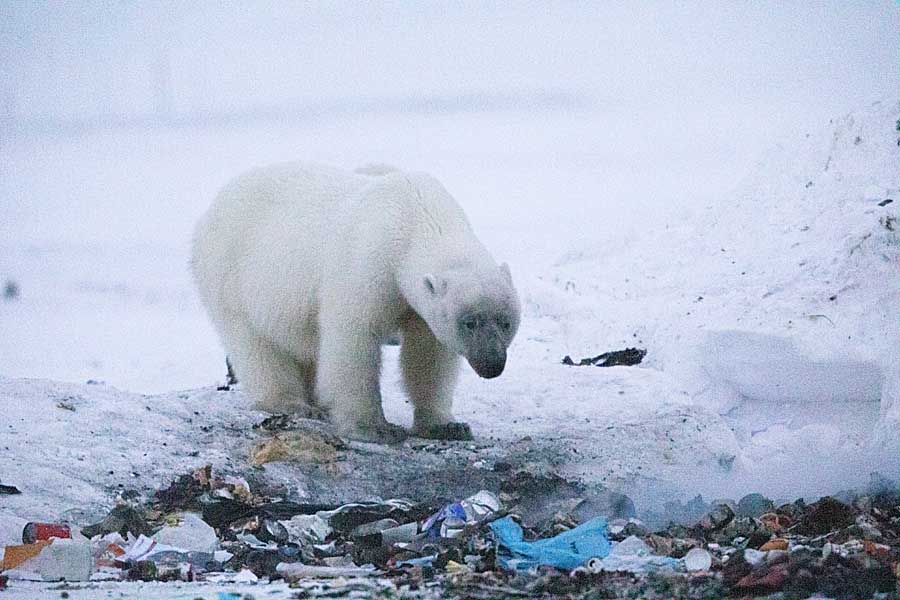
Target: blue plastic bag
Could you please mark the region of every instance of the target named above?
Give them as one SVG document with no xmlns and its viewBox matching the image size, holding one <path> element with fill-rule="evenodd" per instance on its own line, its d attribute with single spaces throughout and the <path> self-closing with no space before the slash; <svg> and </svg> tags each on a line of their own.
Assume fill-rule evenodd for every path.
<svg viewBox="0 0 900 600">
<path fill-rule="evenodd" d="M 530 542 L 524 541 L 522 528 L 509 517 L 495 520 L 490 525 L 498 545 L 497 554 L 497 562 L 503 569 L 517 571 L 527 570 L 540 564 L 570 570 L 582 565 L 591 558 L 596 557 L 602 558 L 607 556 L 611 549 L 606 518 L 597 517 L 586 522 L 571 530 L 562 533 L 554 537 Z"/>
</svg>

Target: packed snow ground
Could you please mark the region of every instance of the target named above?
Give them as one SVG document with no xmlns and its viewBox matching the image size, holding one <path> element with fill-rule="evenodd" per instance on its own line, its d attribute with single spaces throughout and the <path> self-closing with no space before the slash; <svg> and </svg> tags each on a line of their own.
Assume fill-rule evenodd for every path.
<svg viewBox="0 0 900 600">
<path fill-rule="evenodd" d="M 249 427 L 262 418 L 240 393 L 220 395 L 208 387 L 223 376 L 222 352 L 192 290 L 185 264 L 190 227 L 223 182 L 250 164 L 303 156 L 350 167 L 377 158 L 434 172 L 460 201 L 496 257 L 510 262 L 523 301 L 524 319 L 503 378 L 484 382 L 466 369 L 457 394 L 457 416 L 471 423 L 476 437 L 507 445 L 527 435 L 571 450 L 559 470 L 630 493 L 642 511 L 673 495 L 732 496 L 755 490 L 777 497 L 823 494 L 864 483 L 873 469 L 896 477 L 900 411 L 897 338 L 900 333 L 900 240 L 893 220 L 900 206 L 900 148 L 897 144 L 898 103 L 888 101 L 826 124 L 772 151 L 735 189 L 736 147 L 690 139 L 691 122 L 654 124 L 653 141 L 620 128 L 614 115 L 546 115 L 538 128 L 534 115 L 450 116 L 400 127 L 389 143 L 380 133 L 396 121 L 325 125 L 288 136 L 276 130 L 151 134 L 151 149 L 133 153 L 131 134 L 99 134 L 87 146 L 64 139 L 25 141 L 9 146 L 1 192 L 15 201 L 0 253 L 0 274 L 19 283 L 19 297 L 0 303 L 0 400 L 3 404 L 0 481 L 21 487 L 23 495 L 3 498 L 1 511 L 30 519 L 51 519 L 75 508 L 87 522 L 102 512 L 122 486 L 149 490 L 205 462 L 236 470 L 254 436 Z M 560 365 L 563 354 L 579 358 L 629 346 L 649 349 L 641 367 L 587 368 Z M 396 378 L 396 348 L 386 350 L 385 391 L 387 418 L 408 425 L 412 419 Z M 431 150 L 417 156 L 404 155 L 404 141 L 419 149 L 432 133 Z M 732 125 L 732 115 L 706 115 L 705 119 Z M 752 123 L 737 124 L 735 136 L 751 135 Z M 623 137 L 617 156 L 603 151 Z M 460 131 L 451 143 L 440 133 Z"/>
</svg>

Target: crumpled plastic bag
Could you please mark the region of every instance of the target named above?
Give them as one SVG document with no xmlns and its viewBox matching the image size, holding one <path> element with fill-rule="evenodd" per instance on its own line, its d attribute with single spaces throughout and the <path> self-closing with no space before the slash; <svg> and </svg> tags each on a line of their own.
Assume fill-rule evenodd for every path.
<svg viewBox="0 0 900 600">
<path fill-rule="evenodd" d="M 490 525 L 498 545 L 497 562 L 504 569 L 514 571 L 524 571 L 542 564 L 564 569 L 571 570 L 582 565 L 591 558 L 608 556 L 611 549 L 608 533 L 607 520 L 603 517 L 597 517 L 554 537 L 530 542 L 524 541 L 522 528 L 508 516 L 493 522 Z"/>
<path fill-rule="evenodd" d="M 643 573 L 661 569 L 683 570 L 683 561 L 665 556 L 654 555 L 648 545 L 642 540 L 635 536 L 630 536 L 624 540 L 614 545 L 609 555 L 601 560 L 591 562 L 587 567 L 595 572 L 609 571 L 608 572 L 626 571 L 634 573 Z"/>
<path fill-rule="evenodd" d="M 325 519 L 317 515 L 295 515 L 291 519 L 278 521 L 288 532 L 290 541 L 299 545 L 318 544 L 324 543 L 326 539 L 333 531 Z"/>
<path fill-rule="evenodd" d="M 184 552 L 202 552 L 211 554 L 217 550 L 219 545 L 218 538 L 214 529 L 205 522 L 200 515 L 188 512 L 183 514 L 181 522 L 175 526 L 166 526 L 153 535 L 153 539 L 159 544 L 165 545 Z"/>
</svg>

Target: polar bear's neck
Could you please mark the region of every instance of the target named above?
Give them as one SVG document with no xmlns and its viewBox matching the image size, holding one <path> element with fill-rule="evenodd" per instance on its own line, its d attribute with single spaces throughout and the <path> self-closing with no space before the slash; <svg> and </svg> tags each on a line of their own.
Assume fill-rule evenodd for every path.
<svg viewBox="0 0 900 600">
<path fill-rule="evenodd" d="M 467 269 L 479 272 L 492 272 L 498 268 L 491 255 L 475 235 L 462 209 L 438 182 L 431 177 L 423 174 L 401 174 L 389 183 L 403 200 L 406 245 L 396 274 L 401 292 L 411 307 L 422 315 L 429 303 L 423 282 L 426 275 L 437 276 L 455 269 Z"/>
<path fill-rule="evenodd" d="M 424 317 L 429 304 L 424 285 L 424 279 L 427 275 L 440 277 L 449 272 L 463 269 L 478 272 L 492 272 L 499 268 L 484 246 L 475 236 L 466 222 L 464 227 L 452 230 L 442 229 L 440 233 L 432 231 L 423 231 L 413 236 L 397 274 L 400 291 L 413 309 Z"/>
</svg>

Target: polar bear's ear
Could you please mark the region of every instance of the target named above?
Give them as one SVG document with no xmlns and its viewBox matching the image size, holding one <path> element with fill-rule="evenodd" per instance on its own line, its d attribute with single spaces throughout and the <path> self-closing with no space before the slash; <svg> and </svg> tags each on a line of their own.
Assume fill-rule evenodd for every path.
<svg viewBox="0 0 900 600">
<path fill-rule="evenodd" d="M 510 269 L 507 263 L 506 264 L 505 262 L 500 265 L 500 269 L 504 276 L 510 284 L 511 282 L 512 284 L 512 279 Z"/>
<path fill-rule="evenodd" d="M 446 293 L 448 285 L 446 279 L 436 277 L 433 275 L 429 274 L 424 277 L 423 281 L 426 288 L 431 294 L 438 297 L 442 297 Z"/>
</svg>

